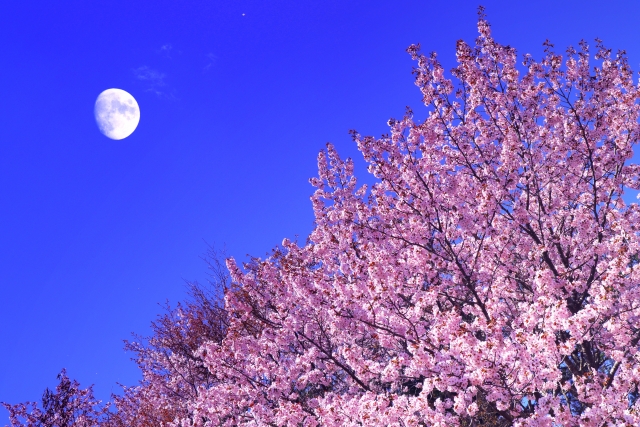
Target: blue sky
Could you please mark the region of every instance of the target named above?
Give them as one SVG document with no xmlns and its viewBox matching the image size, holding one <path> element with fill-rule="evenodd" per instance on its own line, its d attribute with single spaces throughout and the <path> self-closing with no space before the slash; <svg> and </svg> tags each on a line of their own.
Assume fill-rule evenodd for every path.
<svg viewBox="0 0 640 427">
<path fill-rule="evenodd" d="M 2 97 L 0 107 L 0 401 L 37 400 L 63 367 L 84 385 L 94 384 L 97 395 L 104 399 L 119 389 L 115 383 L 134 384 L 140 376 L 121 345 L 131 332 L 146 334 L 163 301 L 177 302 L 185 297 L 184 280 L 206 281 L 206 266 L 200 258 L 211 242 L 242 261 L 249 255 L 263 256 L 285 237 L 305 239 L 313 224 L 308 178 L 316 175 L 316 157 L 327 141 L 335 144 L 342 156 L 354 156 L 358 175 L 366 173 L 347 131 L 376 136 L 386 132 L 389 117 L 401 117 L 407 104 L 420 114 L 420 93 L 413 83 L 412 62 L 405 48 L 419 41 L 425 51 L 437 51 L 446 68 L 454 66 L 456 39 L 474 42 L 477 2 L 393 1 L 174 1 L 158 0 L 4 1 L 0 11 Z M 549 38 L 560 52 L 582 39 L 602 38 L 608 47 L 627 49 L 633 70 L 640 70 L 640 4 L 637 0 L 615 1 L 556 1 L 519 2 L 508 0 L 483 2 L 497 40 L 540 59 L 544 40 Z M 132 136 L 118 142 L 105 138 L 93 120 L 93 105 L 99 92 L 115 86 L 134 95 L 141 108 L 141 122 Z"/>
</svg>

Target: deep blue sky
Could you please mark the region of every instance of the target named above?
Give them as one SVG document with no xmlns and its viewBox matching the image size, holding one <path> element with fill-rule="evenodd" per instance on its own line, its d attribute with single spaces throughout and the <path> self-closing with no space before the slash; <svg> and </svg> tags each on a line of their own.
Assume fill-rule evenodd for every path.
<svg viewBox="0 0 640 427">
<path fill-rule="evenodd" d="M 401 116 L 407 104 L 419 112 L 420 94 L 411 77 L 412 62 L 404 48 L 419 41 L 426 52 L 436 50 L 448 69 L 454 65 L 456 39 L 475 40 L 478 1 L 219 1 L 132 0 L 52 1 L 12 0 L 0 5 L 0 130 L 0 401 L 37 400 L 46 386 L 55 386 L 55 376 L 63 367 L 84 385 L 94 384 L 99 398 L 119 389 L 114 383 L 134 384 L 140 376 L 121 344 L 133 331 L 145 334 L 166 298 L 175 303 L 185 297 L 184 280 L 206 280 L 206 266 L 201 259 L 209 243 L 226 246 L 230 254 L 243 261 L 247 254 L 263 256 L 285 237 L 307 236 L 313 224 L 308 178 L 316 175 L 316 154 L 330 140 L 344 156 L 358 157 L 347 130 L 378 136 L 385 132 L 388 118 Z M 583 39 L 602 38 L 607 46 L 627 49 L 633 69 L 640 70 L 640 1 L 616 1 L 547 1 L 523 2 L 506 0 L 483 2 L 497 40 L 540 58 L 544 39 L 553 40 L 559 52 Z M 115 142 L 101 135 L 93 119 L 93 104 L 99 92 L 112 87 L 124 89 L 136 97 L 141 109 L 140 127 L 128 138 Z M 356 172 L 365 173 L 360 160 Z"/>
</svg>

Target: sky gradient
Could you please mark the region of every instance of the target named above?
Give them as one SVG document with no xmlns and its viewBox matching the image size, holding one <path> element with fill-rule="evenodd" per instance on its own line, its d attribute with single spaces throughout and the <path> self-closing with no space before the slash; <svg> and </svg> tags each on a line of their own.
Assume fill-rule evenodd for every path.
<svg viewBox="0 0 640 427">
<path fill-rule="evenodd" d="M 125 0 L 61 1 L 5 1 L 0 8 L 3 95 L 0 104 L 0 401 L 37 400 L 63 367 L 84 386 L 92 384 L 101 400 L 120 390 L 116 382 L 133 385 L 140 376 L 121 344 L 133 331 L 145 335 L 164 301 L 175 303 L 185 298 L 185 280 L 207 281 L 206 265 L 201 259 L 210 243 L 242 261 L 249 255 L 263 257 L 285 237 L 305 240 L 313 225 L 309 178 L 316 175 L 316 154 L 329 142 L 356 161 L 356 174 L 364 178 L 367 173 L 347 131 L 377 136 L 386 132 L 389 117 L 401 117 L 407 105 L 420 115 L 420 91 L 413 85 L 412 62 L 405 50 L 410 44 L 420 42 L 425 52 L 437 51 L 447 70 L 454 66 L 456 39 L 474 43 L 478 2 L 392 1 L 134 1 Z M 584 39 L 592 46 L 596 36 L 612 49 L 627 49 L 632 69 L 640 71 L 640 4 L 637 0 L 601 2 L 591 1 L 504 1 L 483 1 L 496 40 L 540 59 L 545 39 L 551 40 L 560 52 Z M 141 117 L 137 130 L 129 137 L 116 142 L 100 134 L 92 114 L 97 94 L 110 87 L 129 91 L 140 105 Z M 5 410 L 1 410 L 0 425 L 8 422 Z"/>
</svg>

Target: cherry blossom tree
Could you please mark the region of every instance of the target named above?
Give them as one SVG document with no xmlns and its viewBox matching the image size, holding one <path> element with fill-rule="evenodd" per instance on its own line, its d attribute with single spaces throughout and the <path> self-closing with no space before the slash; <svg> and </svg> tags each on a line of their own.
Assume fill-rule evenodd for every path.
<svg viewBox="0 0 640 427">
<path fill-rule="evenodd" d="M 94 398 L 92 388 L 82 389 L 77 381 L 68 379 L 64 368 L 57 377 L 59 381 L 55 392 L 47 388 L 43 395 L 40 407 L 34 402 L 11 405 L 3 402 L 2 405 L 8 410 L 12 427 L 97 427 L 103 419 L 109 406 L 101 407 L 100 402 Z"/>
<path fill-rule="evenodd" d="M 233 283 L 224 295 L 228 322 L 224 339 L 207 342 L 198 353 L 216 380 L 188 404 L 194 416 L 182 425 L 237 426 L 638 426 L 640 422 L 637 403 L 640 374 L 640 266 L 638 262 L 639 205 L 624 201 L 625 189 L 638 189 L 638 167 L 629 163 L 639 135 L 639 93 L 623 51 L 614 54 L 597 40 L 593 58 L 586 42 L 560 56 L 547 41 L 541 62 L 526 55 L 520 64 L 515 49 L 496 43 L 481 9 L 475 46 L 457 42 L 457 64 L 449 80 L 435 54 L 423 55 L 417 45 L 407 49 L 417 63 L 414 73 L 429 114 L 418 120 L 409 109 L 401 120 L 389 120 L 390 134 L 378 139 L 352 134 L 377 183 L 358 187 L 351 160 L 342 160 L 330 144 L 318 157 L 319 177 L 312 179 L 315 227 L 305 244 L 285 240 L 272 256 L 240 266 L 228 260 Z"/>
</svg>

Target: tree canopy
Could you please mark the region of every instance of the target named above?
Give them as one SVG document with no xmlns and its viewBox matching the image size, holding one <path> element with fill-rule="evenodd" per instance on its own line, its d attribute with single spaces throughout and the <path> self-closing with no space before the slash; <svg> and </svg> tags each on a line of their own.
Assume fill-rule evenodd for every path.
<svg viewBox="0 0 640 427">
<path fill-rule="evenodd" d="M 331 145 L 318 156 L 319 177 L 312 180 L 315 227 L 304 246 L 285 240 L 272 257 L 241 268 L 229 261 L 234 287 L 225 295 L 229 324 L 223 343 L 206 343 L 200 352 L 217 381 L 193 404 L 194 411 L 212 425 L 331 426 L 426 426 L 479 425 L 480 418 L 492 415 L 494 425 L 543 426 L 637 425 L 640 421 L 635 404 L 640 371 L 638 355 L 640 300 L 638 253 L 639 207 L 623 200 L 625 188 L 637 189 L 637 166 L 629 164 L 638 136 L 638 90 L 623 52 L 613 54 L 597 40 L 594 66 L 586 42 L 560 56 L 548 42 L 541 62 L 525 56 L 520 70 L 515 49 L 496 42 L 482 13 L 475 47 L 458 41 L 456 65 L 449 80 L 435 54 L 423 55 L 417 45 L 407 50 L 417 62 L 414 73 L 429 114 L 417 121 L 409 110 L 401 120 L 390 120 L 390 134 L 378 139 L 352 134 L 377 182 L 369 188 L 357 185 L 352 160 L 342 160 Z"/>
</svg>

